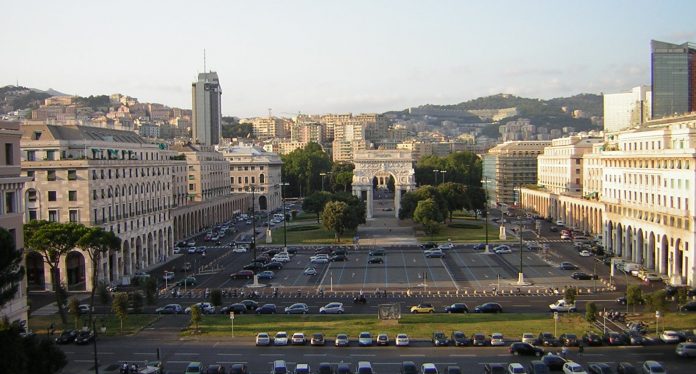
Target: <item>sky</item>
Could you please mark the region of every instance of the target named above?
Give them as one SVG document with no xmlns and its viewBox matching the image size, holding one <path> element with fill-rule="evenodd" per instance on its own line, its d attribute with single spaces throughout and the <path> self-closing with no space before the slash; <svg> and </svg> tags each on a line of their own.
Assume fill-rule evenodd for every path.
<svg viewBox="0 0 696 374">
<path fill-rule="evenodd" d="M 204 69 L 202 50 L 206 51 L 207 69 L 218 72 L 222 89 L 222 114 L 241 117 L 276 115 L 381 112 L 426 104 L 453 104 L 483 96 L 500 93 L 545 99 L 582 93 L 615 93 L 650 82 L 650 39 L 677 43 L 696 42 L 696 0 L 577 1 L 511 0 L 450 1 L 370 0 L 191 1 L 167 0 L 75 1 L 0 0 L 2 15 L 0 26 L 0 86 L 18 83 L 23 86 L 84 96 L 117 93 L 136 97 L 142 102 L 155 102 L 182 108 L 191 108 L 191 84 Z"/>
</svg>

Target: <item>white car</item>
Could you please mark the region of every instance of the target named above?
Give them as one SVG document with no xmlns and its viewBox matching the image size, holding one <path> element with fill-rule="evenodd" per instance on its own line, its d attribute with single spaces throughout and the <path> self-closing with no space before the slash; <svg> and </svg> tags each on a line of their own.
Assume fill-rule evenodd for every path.
<svg viewBox="0 0 696 374">
<path fill-rule="evenodd" d="M 582 257 L 591 257 L 592 255 L 593 254 L 589 251 L 587 250 L 583 250 L 579 252 L 579 255 Z"/>
<path fill-rule="evenodd" d="M 303 272 L 304 275 L 314 276 L 318 274 L 316 268 L 312 267 L 307 267 Z"/>
<path fill-rule="evenodd" d="M 494 333 L 491 335 L 491 339 L 490 342 L 491 346 L 501 346 L 505 345 L 503 334 L 499 333 Z"/>
<path fill-rule="evenodd" d="M 170 281 L 174 279 L 175 275 L 175 272 L 165 271 L 163 275 L 163 280 Z"/>
<path fill-rule="evenodd" d="M 685 357 L 696 357 L 696 343 L 691 343 L 685 342 L 683 343 L 679 343 L 677 346 L 675 351 L 678 356 Z"/>
<path fill-rule="evenodd" d="M 259 346 L 265 346 L 270 345 L 271 341 L 271 339 L 268 333 L 258 333 L 256 337 L 256 345 Z"/>
<path fill-rule="evenodd" d="M 320 307 L 319 312 L 321 314 L 340 314 L 344 313 L 344 310 L 343 303 L 337 302 L 331 302 L 322 307 Z"/>
<path fill-rule="evenodd" d="M 587 372 L 583 369 L 581 365 L 572 361 L 567 361 L 563 366 L 563 373 L 566 374 L 587 374 Z"/>
<path fill-rule="evenodd" d="M 421 367 L 421 371 L 419 371 L 423 374 L 438 374 L 438 371 L 436 367 L 433 363 L 423 363 Z"/>
<path fill-rule="evenodd" d="M 519 363 L 511 363 L 508 365 L 507 372 L 509 374 L 525 374 L 527 373 L 524 367 Z"/>
<path fill-rule="evenodd" d="M 189 247 L 188 252 L 187 250 L 188 254 L 195 254 L 197 250 L 196 247 Z"/>
<path fill-rule="evenodd" d="M 175 247 L 173 250 L 173 254 L 180 254 L 181 252 L 181 247 Z"/>
<path fill-rule="evenodd" d="M 233 253 L 246 253 L 247 251 L 248 250 L 244 247 L 240 246 L 235 246 L 232 250 Z"/>
<path fill-rule="evenodd" d="M 438 245 L 437 249 L 443 250 L 454 249 L 454 244 L 450 242 L 446 243 Z"/>
<path fill-rule="evenodd" d="M 81 314 L 86 314 L 90 312 L 91 311 L 93 312 L 94 310 L 95 309 L 88 304 L 80 304 L 78 307 L 79 310 Z"/>
<path fill-rule="evenodd" d="M 398 333 L 395 339 L 395 345 L 398 346 L 409 346 L 410 343 L 409 338 L 407 334 L 400 333 L 399 335 Z"/>
<path fill-rule="evenodd" d="M 537 338 L 535 334 L 531 333 L 523 333 L 521 342 L 535 345 Z"/>
<path fill-rule="evenodd" d="M 306 339 L 304 333 L 294 333 L 291 339 L 292 344 L 295 345 L 302 345 L 306 344 Z"/>
<path fill-rule="evenodd" d="M 208 302 L 201 302 L 194 304 L 191 306 L 187 307 L 184 311 L 187 315 L 191 313 L 191 308 L 194 306 L 198 306 L 203 314 L 214 314 L 215 312 L 215 306 Z"/>
<path fill-rule="evenodd" d="M 285 256 L 280 256 L 276 255 L 270 260 L 276 262 L 287 263 L 291 261 L 291 260 L 289 257 Z"/>
<path fill-rule="evenodd" d="M 575 303 L 572 303 L 568 302 L 564 299 L 559 299 L 554 303 L 549 305 L 549 309 L 552 311 L 557 312 L 576 312 L 577 310 Z"/>
<path fill-rule="evenodd" d="M 288 336 L 287 332 L 277 332 L 274 338 L 273 344 L 277 346 L 283 346 L 288 345 Z"/>
<path fill-rule="evenodd" d="M 651 282 L 659 281 L 662 280 L 661 276 L 655 273 L 648 273 L 644 275 L 644 280 Z"/>
<path fill-rule="evenodd" d="M 328 258 L 320 257 L 312 257 L 309 261 L 313 264 L 326 264 L 330 261 L 329 260 Z"/>
<path fill-rule="evenodd" d="M 501 245 L 494 248 L 494 253 L 499 254 L 507 254 L 512 253 L 512 251 L 510 247 L 506 245 Z"/>
<path fill-rule="evenodd" d="M 677 333 L 676 331 L 670 330 L 665 330 L 660 336 L 660 340 L 665 343 L 670 344 L 675 344 L 680 342 L 680 337 Z"/>
</svg>

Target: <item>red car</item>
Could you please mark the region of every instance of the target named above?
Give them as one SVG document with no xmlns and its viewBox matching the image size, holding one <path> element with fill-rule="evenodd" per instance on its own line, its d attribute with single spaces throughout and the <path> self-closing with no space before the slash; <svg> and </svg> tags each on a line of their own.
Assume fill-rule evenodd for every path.
<svg viewBox="0 0 696 374">
<path fill-rule="evenodd" d="M 231 273 L 231 278 L 234 279 L 252 279 L 255 273 L 251 270 L 241 270 L 237 272 L 232 274 Z"/>
</svg>

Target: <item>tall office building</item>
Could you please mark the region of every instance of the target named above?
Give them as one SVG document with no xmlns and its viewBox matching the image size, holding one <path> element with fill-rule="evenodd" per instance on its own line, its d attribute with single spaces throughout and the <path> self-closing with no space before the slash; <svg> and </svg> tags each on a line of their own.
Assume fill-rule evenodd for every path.
<svg viewBox="0 0 696 374">
<path fill-rule="evenodd" d="M 215 145 L 219 144 L 221 135 L 221 94 L 222 94 L 217 72 L 199 73 L 198 80 L 192 84 L 192 137 L 194 142 L 204 145 Z"/>
<path fill-rule="evenodd" d="M 604 94 L 603 98 L 604 108 L 604 132 L 614 132 L 642 124 L 650 119 L 652 103 L 651 86 L 638 86 L 627 92 L 608 94 Z"/>
<path fill-rule="evenodd" d="M 696 44 L 691 43 L 675 44 L 651 40 L 652 55 L 651 60 L 652 82 L 652 118 L 656 119 L 668 116 L 696 111 Z"/>
</svg>

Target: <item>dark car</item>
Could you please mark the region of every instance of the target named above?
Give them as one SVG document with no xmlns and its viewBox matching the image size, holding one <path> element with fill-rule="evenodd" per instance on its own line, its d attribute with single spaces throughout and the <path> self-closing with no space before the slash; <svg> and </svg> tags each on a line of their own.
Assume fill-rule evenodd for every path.
<svg viewBox="0 0 696 374">
<path fill-rule="evenodd" d="M 445 312 L 450 313 L 468 313 L 469 311 L 468 306 L 464 303 L 455 303 L 445 307 Z"/>
<path fill-rule="evenodd" d="M 444 373 L 447 374 L 462 374 L 462 371 L 460 367 L 458 366 L 447 366 Z"/>
<path fill-rule="evenodd" d="M 562 262 L 559 267 L 562 270 L 575 270 L 579 268 L 575 265 L 571 263 L 567 262 Z"/>
<path fill-rule="evenodd" d="M 322 247 L 324 248 L 320 248 L 316 249 L 314 253 L 317 254 L 327 254 L 327 255 L 332 253 L 332 249 L 329 247 Z"/>
<path fill-rule="evenodd" d="M 574 346 L 578 346 L 579 342 L 576 334 L 567 333 L 563 333 L 565 334 L 560 335 L 559 339 L 562 345 L 569 347 Z"/>
<path fill-rule="evenodd" d="M 680 287 L 670 285 L 666 285 L 668 286 L 665 286 L 664 290 L 666 294 L 666 296 L 671 297 L 675 296 L 676 295 L 678 290 Z"/>
<path fill-rule="evenodd" d="M 561 371 L 563 370 L 563 366 L 566 362 L 566 360 L 558 355 L 552 354 L 548 354 L 544 356 L 543 356 L 542 360 L 547 366 L 551 371 Z"/>
<path fill-rule="evenodd" d="M 691 312 L 696 311 L 696 301 L 692 301 L 682 305 L 679 309 L 680 311 L 685 312 Z"/>
<path fill-rule="evenodd" d="M 230 275 L 231 279 L 249 279 L 253 278 L 254 274 L 254 271 L 250 270 L 241 270 L 237 272 Z"/>
<path fill-rule="evenodd" d="M 627 344 L 627 340 L 624 334 L 622 334 L 614 332 L 610 332 L 605 335 L 603 340 L 609 345 L 616 346 L 622 345 L 626 345 Z"/>
<path fill-rule="evenodd" d="M 337 365 L 336 374 L 353 374 L 352 367 L 350 363 L 342 362 Z"/>
<path fill-rule="evenodd" d="M 543 332 L 541 333 L 540 333 L 537 340 L 539 344 L 546 346 L 559 346 L 560 342 L 552 333 L 548 332 Z"/>
<path fill-rule="evenodd" d="M 85 330 L 87 331 L 80 331 L 75 338 L 74 342 L 79 345 L 83 345 L 91 343 L 95 338 L 94 332 L 90 330 Z"/>
<path fill-rule="evenodd" d="M 325 362 L 321 362 L 318 367 L 317 374 L 334 374 L 333 366 L 329 363 Z"/>
<path fill-rule="evenodd" d="M 592 275 L 582 272 L 574 272 L 571 276 L 572 279 L 581 280 L 590 280 L 593 278 Z"/>
<path fill-rule="evenodd" d="M 371 264 L 382 264 L 384 261 L 382 257 L 371 257 L 368 259 L 368 263 Z"/>
<path fill-rule="evenodd" d="M 208 365 L 207 370 L 206 368 L 205 374 L 225 374 L 226 372 L 224 366 L 217 364 L 211 364 L 213 365 Z"/>
<path fill-rule="evenodd" d="M 421 244 L 420 247 L 421 249 L 425 250 L 437 248 L 438 244 L 433 242 L 426 242 L 428 243 Z"/>
<path fill-rule="evenodd" d="M 518 342 L 513 342 L 509 348 L 509 352 L 514 355 L 532 355 L 537 357 L 542 356 L 544 352 L 543 349 L 534 346 L 528 343 Z"/>
<path fill-rule="evenodd" d="M 549 374 L 550 372 L 549 368 L 546 365 L 543 361 L 539 360 L 532 360 L 528 366 L 527 374 Z"/>
<path fill-rule="evenodd" d="M 403 361 L 401 364 L 400 370 L 400 374 L 419 374 L 419 370 L 416 364 L 412 361 Z"/>
<path fill-rule="evenodd" d="M 238 303 L 242 304 L 246 306 L 247 310 L 254 310 L 258 308 L 258 302 L 257 302 L 253 300 L 246 299 L 241 301 Z"/>
<path fill-rule="evenodd" d="M 232 304 L 220 308 L 220 313 L 223 314 L 230 314 L 228 313 L 233 312 L 236 314 L 244 314 L 247 310 L 246 306 L 244 304 L 238 303 L 234 303 L 236 304 Z"/>
<path fill-rule="evenodd" d="M 627 362 L 619 362 L 617 365 L 616 372 L 619 374 L 637 374 L 638 372 L 637 370 L 631 363 Z"/>
<path fill-rule="evenodd" d="M 588 373 L 593 374 L 615 374 L 615 372 L 608 364 L 604 363 L 593 363 L 588 366 Z"/>
<path fill-rule="evenodd" d="M 497 303 L 484 303 L 486 304 L 479 305 L 475 307 L 475 312 L 478 313 L 502 313 L 503 309 L 501 305 Z"/>
<path fill-rule="evenodd" d="M 474 251 L 475 250 L 485 250 L 486 246 L 486 244 L 484 243 L 480 243 L 473 246 Z"/>
<path fill-rule="evenodd" d="M 449 340 L 445 334 L 441 331 L 434 331 L 432 335 L 432 342 L 434 346 L 448 346 L 449 344 Z"/>
<path fill-rule="evenodd" d="M 328 259 L 332 262 L 344 261 L 348 261 L 348 259 L 346 255 L 340 254 L 336 254 L 338 255 L 333 255 Z"/>
<path fill-rule="evenodd" d="M 263 266 L 263 270 L 281 270 L 283 267 L 283 263 L 275 261 L 271 261 Z"/>
<path fill-rule="evenodd" d="M 61 334 L 56 338 L 55 337 L 55 342 L 58 344 L 68 344 L 74 342 L 75 339 L 77 335 L 77 331 L 75 330 L 63 330 Z"/>
<path fill-rule="evenodd" d="M 385 250 L 380 248 L 376 249 L 374 249 L 369 251 L 368 256 L 372 257 L 373 256 L 384 256 L 385 254 Z"/>
<path fill-rule="evenodd" d="M 463 332 L 459 331 L 453 331 L 451 334 L 451 339 L 452 343 L 456 346 L 467 346 L 471 344 L 470 340 Z"/>
<path fill-rule="evenodd" d="M 197 284 L 197 281 L 195 277 L 191 276 L 189 276 L 177 282 L 176 285 L 177 287 L 194 286 Z"/>
<path fill-rule="evenodd" d="M 257 271 L 262 269 L 265 264 L 263 262 L 259 261 L 255 261 L 243 266 L 243 270 L 248 270 Z"/>
<path fill-rule="evenodd" d="M 484 366 L 484 373 L 487 374 L 506 374 L 507 372 L 505 365 L 500 363 L 486 363 Z"/>
<path fill-rule="evenodd" d="M 477 346 L 484 346 L 487 344 L 487 340 L 485 334 L 479 333 L 477 333 L 472 335 L 472 345 Z"/>
<path fill-rule="evenodd" d="M 247 365 L 243 363 L 235 363 L 230 366 L 230 369 L 228 373 L 229 374 L 248 374 L 249 372 Z"/>
<path fill-rule="evenodd" d="M 550 226 L 549 229 L 551 232 L 557 232 L 559 231 L 558 227 L 554 225 L 555 226 Z"/>
<path fill-rule="evenodd" d="M 602 344 L 602 338 L 597 334 L 592 332 L 588 332 L 583 335 L 582 339 L 585 345 L 592 346 L 601 346 Z"/>
<path fill-rule="evenodd" d="M 264 304 L 264 305 L 256 309 L 256 314 L 274 314 L 278 311 L 275 304 Z"/>
</svg>

